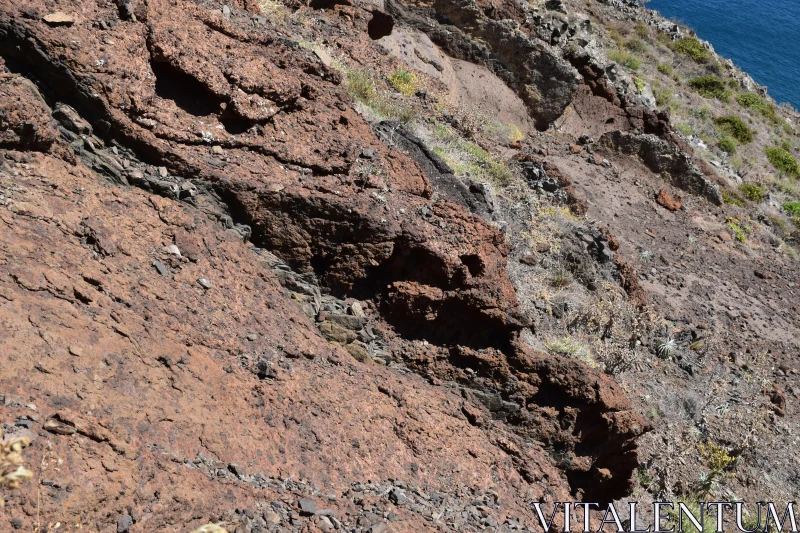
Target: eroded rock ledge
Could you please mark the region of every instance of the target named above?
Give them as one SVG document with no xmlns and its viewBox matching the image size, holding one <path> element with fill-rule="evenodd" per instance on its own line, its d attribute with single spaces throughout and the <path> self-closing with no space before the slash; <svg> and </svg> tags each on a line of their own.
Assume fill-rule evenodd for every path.
<svg viewBox="0 0 800 533">
<path fill-rule="evenodd" d="M 181 522 L 187 507 L 159 504 L 159 489 L 185 503 L 198 491 L 198 513 L 212 513 L 254 497 L 238 484 L 233 495 L 224 483 L 209 490 L 198 472 L 178 491 L 179 469 L 146 450 L 165 450 L 179 462 L 194 457 L 198 442 L 221 463 L 255 462 L 263 469 L 298 470 L 318 484 L 340 488 L 361 479 L 384 479 L 422 470 L 428 482 L 457 466 L 440 455 L 481 457 L 474 483 L 504 484 L 514 512 L 525 514 L 525 499 L 572 495 L 604 502 L 626 494 L 636 463 L 636 438 L 647 429 L 614 381 L 578 362 L 531 352 L 518 339 L 527 324 L 505 270 L 508 248 L 502 235 L 486 221 L 449 201 L 431 201 L 432 184 L 411 157 L 387 147 L 348 103 L 337 75 L 306 50 L 278 32 L 239 27 L 195 3 L 153 0 L 134 5 L 135 20 L 122 20 L 115 4 L 70 2 L 60 8 L 76 13 L 75 25 L 52 27 L 42 21 L 47 7 L 36 1 L 0 5 L 0 52 L 6 67 L 0 80 L 3 147 L 11 159 L 23 200 L 4 215 L 3 300 L 15 318 L 28 316 L 35 329 L 17 320 L 7 327 L 14 332 L 46 331 L 62 315 L 55 345 L 41 332 L 49 353 L 34 381 L 40 412 L 58 425 L 104 427 L 90 434 L 64 430 L 55 442 L 60 454 L 69 455 L 69 437 L 80 433 L 96 443 L 113 443 L 96 479 L 123 493 L 119 506 L 150 509 L 153 528 Z M 353 297 L 370 303 L 365 319 L 383 334 L 393 358 L 431 380 L 456 384 L 447 393 L 375 365 L 358 365 L 314 326 L 326 321 L 319 306 L 309 315 L 285 291 L 289 277 L 277 275 L 242 242 L 244 236 L 312 284 L 342 300 Z M 106 496 L 87 489 L 59 495 L 81 516 L 102 524 L 112 510 L 96 511 Z M 59 393 L 50 376 L 87 373 L 67 344 L 92 354 L 86 364 L 109 367 L 102 385 L 75 378 Z M 554 88 L 533 79 L 542 103 L 563 90 L 565 100 L 575 82 L 574 73 L 543 49 L 533 48 L 563 71 Z M 17 353 L 14 372 L 30 372 L 39 342 L 11 341 L 6 348 Z M 350 438 L 341 429 L 360 416 L 363 400 L 379 411 Z M 367 159 L 381 167 L 380 183 L 364 183 L 358 168 Z M 347 376 L 364 375 L 371 395 L 366 400 L 355 377 L 331 388 L 324 375 Z M 453 421 L 423 427 L 425 404 L 448 406 L 432 416 Z M 390 466 L 356 451 L 365 441 L 395 462 Z M 63 485 L 76 483 L 83 468 L 72 454 Z M 400 456 L 379 441 L 389 435 L 409 449 Z M 2 386 L 19 396 L 25 389 L 4 372 Z M 89 349 L 78 347 L 82 332 L 95 329 Z M 548 120 L 563 103 L 556 97 L 541 119 Z M 119 410 L 128 394 L 135 397 L 129 413 Z M 99 182 L 86 166 L 104 174 L 113 185 Z M 330 388 L 319 402 L 309 400 L 315 390 Z M 491 35 L 493 21 L 473 35 Z M 273 429 L 278 423 L 289 429 L 290 438 Z M 139 476 L 154 489 L 137 490 Z M 82 412 L 82 423 L 64 410 Z M 173 243 L 181 255 L 162 250 Z M 271 446 L 263 459 L 260 442 Z"/>
</svg>

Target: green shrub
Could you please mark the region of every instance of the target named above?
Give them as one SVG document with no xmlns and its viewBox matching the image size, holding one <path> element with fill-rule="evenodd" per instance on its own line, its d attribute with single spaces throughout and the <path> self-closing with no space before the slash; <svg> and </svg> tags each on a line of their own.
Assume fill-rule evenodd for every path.
<svg viewBox="0 0 800 533">
<path fill-rule="evenodd" d="M 695 117 L 703 120 L 707 120 L 711 118 L 712 111 L 711 108 L 708 104 L 704 104 L 699 108 L 691 109 L 690 114 Z"/>
<path fill-rule="evenodd" d="M 694 132 L 690 124 L 686 123 L 676 123 L 675 128 L 682 134 L 687 137 L 691 136 Z"/>
<path fill-rule="evenodd" d="M 731 138 L 727 136 L 724 136 L 719 139 L 718 144 L 719 148 L 725 152 L 732 155 L 736 153 L 736 149 L 737 145 L 735 141 Z"/>
<path fill-rule="evenodd" d="M 634 29 L 635 33 L 642 39 L 646 39 L 650 36 L 650 31 L 648 26 L 644 21 L 640 21 L 635 24 Z"/>
<path fill-rule="evenodd" d="M 723 202 L 726 204 L 735 205 L 740 207 L 744 207 L 745 205 L 744 199 L 735 191 L 727 190 L 723 190 L 722 193 Z"/>
<path fill-rule="evenodd" d="M 751 201 L 756 202 L 761 202 L 764 198 L 766 192 L 765 189 L 755 184 L 747 183 L 739 185 L 739 189 L 746 198 Z"/>
<path fill-rule="evenodd" d="M 724 81 L 719 77 L 712 75 L 707 75 L 703 76 L 697 77 L 689 81 L 689 86 L 705 98 L 715 98 L 724 102 L 728 100 L 730 92 Z"/>
<path fill-rule="evenodd" d="M 645 80 L 642 78 L 638 77 L 634 77 L 633 80 L 634 84 L 636 88 L 639 93 L 643 93 L 645 90 L 647 85 Z"/>
<path fill-rule="evenodd" d="M 661 108 L 668 108 L 672 105 L 674 97 L 674 87 L 668 85 L 664 86 L 659 83 L 654 82 L 652 88 L 653 94 L 656 100 L 657 106 Z"/>
<path fill-rule="evenodd" d="M 722 116 L 714 119 L 714 123 L 719 129 L 721 131 L 729 135 L 741 144 L 747 144 L 753 141 L 754 137 L 754 134 L 744 121 L 740 118 L 735 116 Z"/>
<path fill-rule="evenodd" d="M 622 37 L 617 30 L 612 28 L 609 32 L 609 38 L 618 46 L 616 47 L 622 48 L 623 46 L 623 39 Z"/>
<path fill-rule="evenodd" d="M 767 118 L 775 122 L 779 121 L 777 114 L 775 105 L 756 94 L 752 93 L 742 93 L 735 98 L 739 104 L 744 108 L 753 109 L 757 111 Z"/>
<path fill-rule="evenodd" d="M 794 177 L 800 177 L 800 166 L 794 156 L 783 148 L 775 147 L 770 147 L 765 149 L 765 153 L 768 159 L 773 166 L 782 172 Z"/>
<path fill-rule="evenodd" d="M 401 69 L 397 69 L 388 79 L 389 83 L 400 93 L 406 96 L 412 95 L 416 90 L 416 76 L 414 73 Z"/>
<path fill-rule="evenodd" d="M 726 225 L 730 228 L 733 233 L 735 238 L 740 242 L 746 242 L 747 239 L 747 235 L 751 230 L 750 226 L 741 225 L 740 221 L 734 218 L 729 218 Z"/>
<path fill-rule="evenodd" d="M 757 108 L 761 106 L 763 102 L 762 98 L 757 95 L 753 93 L 743 93 L 738 95 L 736 99 L 739 104 L 743 107 L 748 108 Z"/>
<path fill-rule="evenodd" d="M 655 40 L 660 43 L 667 46 L 671 46 L 673 42 L 671 35 L 667 33 L 662 32 L 658 32 L 655 37 Z"/>
<path fill-rule="evenodd" d="M 657 64 L 657 68 L 659 72 L 668 76 L 672 76 L 674 73 L 674 68 L 669 64 L 665 63 Z"/>
<path fill-rule="evenodd" d="M 639 39 L 630 39 L 626 44 L 626 48 L 632 52 L 639 53 L 644 53 L 647 49 L 647 45 Z"/>
<path fill-rule="evenodd" d="M 624 67 L 633 71 L 637 71 L 641 68 L 642 62 L 638 57 L 631 53 L 626 51 L 614 51 L 609 54 L 609 58 Z"/>
<path fill-rule="evenodd" d="M 487 175 L 492 182 L 501 186 L 508 186 L 514 180 L 515 176 L 513 170 L 503 161 L 497 160 L 493 160 L 488 163 L 486 170 Z"/>
<path fill-rule="evenodd" d="M 353 98 L 364 103 L 369 103 L 375 97 L 376 93 L 374 81 L 369 73 L 363 70 L 351 70 L 346 73 L 347 90 Z"/>
<path fill-rule="evenodd" d="M 672 43 L 672 47 L 675 52 L 690 58 L 691 59 L 696 62 L 701 63 L 709 61 L 712 57 L 710 52 L 704 48 L 702 44 L 698 39 L 691 37 L 684 37 Z"/>
<path fill-rule="evenodd" d="M 791 202 L 787 202 L 783 204 L 784 210 L 792 217 L 796 216 L 800 216 L 800 202 L 795 201 Z"/>
</svg>

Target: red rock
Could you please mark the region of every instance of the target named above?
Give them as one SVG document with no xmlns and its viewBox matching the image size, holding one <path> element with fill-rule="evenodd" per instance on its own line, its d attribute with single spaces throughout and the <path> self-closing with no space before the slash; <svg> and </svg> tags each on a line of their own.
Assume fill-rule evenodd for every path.
<svg viewBox="0 0 800 533">
<path fill-rule="evenodd" d="M 667 190 L 662 188 L 659 192 L 656 198 L 656 202 L 660 205 L 666 209 L 670 211 L 676 211 L 680 209 L 682 205 L 681 201 L 674 198 Z"/>
<path fill-rule="evenodd" d="M 59 483 L 73 490 L 44 495 L 39 507 L 36 486 L 22 486 L 22 512 L 54 522 L 109 525 L 107 517 L 145 510 L 135 527 L 151 532 L 198 525 L 198 518 L 236 517 L 235 510 L 282 497 L 300 498 L 297 489 L 257 489 L 239 479 L 241 470 L 282 479 L 304 479 L 322 491 L 340 494 L 359 481 L 405 479 L 437 491 L 463 486 L 497 489 L 503 513 L 536 523 L 529 501 L 580 493 L 589 498 L 622 497 L 629 489 L 637 465 L 636 439 L 648 428 L 613 380 L 579 362 L 535 353 L 519 343 L 519 332 L 531 323 L 521 310 L 505 268 L 509 247 L 502 232 L 454 203 L 431 200 L 433 187 L 408 155 L 383 147 L 375 152 L 381 178 L 359 186 L 362 146 L 383 146 L 368 123 L 352 109 L 340 75 L 285 39 L 259 33 L 190 2 L 157 0 L 137 4 L 137 18 L 114 26 L 114 46 L 99 46 L 105 30 L 81 24 L 70 27 L 69 37 L 81 46 L 65 46 L 63 32 L 27 15 L 41 0 L 0 4 L 0 56 L 35 61 L 31 68 L 45 78 L 58 74 L 52 97 L 69 104 L 94 132 L 90 148 L 98 153 L 110 138 L 148 162 L 128 160 L 145 181 L 143 168 L 165 183 L 167 197 L 103 181 L 76 158 L 59 134 L 47 104 L 28 80 L 3 70 L 0 79 L 0 145 L 20 161 L 12 206 L 0 216 L 13 231 L 1 231 L 0 353 L 13 354 L 0 370 L 0 390 L 26 395 L 41 408 L 52 448 L 38 440 L 27 452 L 29 465 L 59 456 Z M 259 253 L 232 230 L 229 216 L 253 230 L 248 238 L 334 293 L 370 300 L 370 314 L 392 354 L 421 375 L 406 375 L 381 366 L 357 363 L 342 345 L 328 341 Z M 427 384 L 461 380 L 471 368 L 476 390 L 503 390 L 505 395 L 475 400 L 463 411 L 464 398 L 447 388 Z M 512 422 L 483 423 L 481 400 L 504 402 L 521 414 Z M 183 203 L 168 194 L 184 178 L 223 200 L 202 193 Z M 397 510 L 406 532 L 438 528 L 406 508 Z M 567 178 L 548 163 L 547 174 L 559 180 L 575 213 L 582 209 Z M 81 17 L 99 21 L 115 15 L 107 5 L 83 3 Z M 341 501 L 340 516 L 357 514 L 356 502 Z M 546 442 L 559 451 L 557 460 L 533 442 Z M 225 162 L 214 158 L 210 145 L 224 148 Z M 634 274 L 626 273 L 625 289 L 636 290 Z M 151 266 L 160 261 L 170 275 L 159 276 Z M 172 244 L 179 248 L 181 257 L 160 251 Z M 351 6 L 354 13 L 366 24 L 369 13 Z M 80 346 L 81 356 L 70 355 L 69 346 Z M 580 428 L 571 423 L 580 410 Z"/>
</svg>

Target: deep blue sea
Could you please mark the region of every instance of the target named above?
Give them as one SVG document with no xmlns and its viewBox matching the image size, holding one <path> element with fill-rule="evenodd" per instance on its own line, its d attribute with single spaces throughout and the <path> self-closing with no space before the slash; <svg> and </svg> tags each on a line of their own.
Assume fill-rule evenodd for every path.
<svg viewBox="0 0 800 533">
<path fill-rule="evenodd" d="M 721 56 L 729 58 L 757 82 L 768 87 L 769 94 L 778 102 L 790 102 L 796 109 L 800 109 L 800 0 L 652 0 L 647 7 L 658 11 L 667 18 L 676 19 L 695 29 L 699 37 L 710 42 Z"/>
</svg>

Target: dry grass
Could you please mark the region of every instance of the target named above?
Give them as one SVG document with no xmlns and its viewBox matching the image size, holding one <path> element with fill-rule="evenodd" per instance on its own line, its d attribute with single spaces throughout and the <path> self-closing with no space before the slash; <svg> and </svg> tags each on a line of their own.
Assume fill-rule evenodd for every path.
<svg viewBox="0 0 800 533">
<path fill-rule="evenodd" d="M 194 531 L 193 533 L 228 533 L 226 529 L 222 527 L 218 524 L 209 524 L 202 526 Z"/>
<path fill-rule="evenodd" d="M 26 437 L 18 437 L 12 438 L 5 442 L 2 441 L 2 435 L 0 435 L 0 454 L 0 488 L 3 492 L 16 489 L 21 482 L 28 480 L 32 478 L 32 472 L 23 466 L 22 450 L 30 444 L 30 440 Z M 0 507 L 3 507 L 5 503 L 1 493 L 0 496 Z"/>
</svg>

